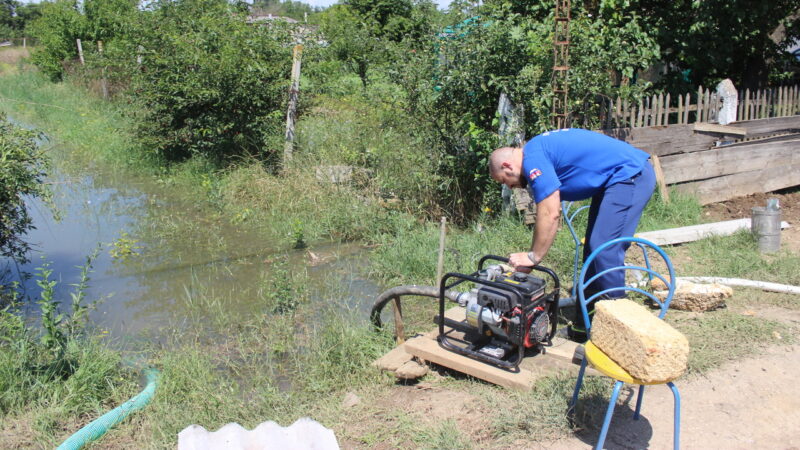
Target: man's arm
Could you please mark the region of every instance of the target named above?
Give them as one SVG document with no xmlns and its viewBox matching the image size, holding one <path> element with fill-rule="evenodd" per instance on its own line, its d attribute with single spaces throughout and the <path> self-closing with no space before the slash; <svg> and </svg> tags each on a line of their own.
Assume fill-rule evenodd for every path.
<svg viewBox="0 0 800 450">
<path fill-rule="evenodd" d="M 516 271 L 519 268 L 528 268 L 539 263 L 545 256 L 549 250 L 554 240 L 558 230 L 561 212 L 560 195 L 560 191 L 558 189 L 537 204 L 535 228 L 533 236 L 531 250 L 534 260 L 529 259 L 528 252 L 512 253 L 509 258 L 509 263 L 513 266 Z"/>
</svg>

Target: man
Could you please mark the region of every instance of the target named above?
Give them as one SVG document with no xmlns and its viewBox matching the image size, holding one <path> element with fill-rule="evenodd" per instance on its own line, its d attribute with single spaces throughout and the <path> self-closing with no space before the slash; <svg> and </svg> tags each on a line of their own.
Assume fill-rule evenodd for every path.
<svg viewBox="0 0 800 450">
<path fill-rule="evenodd" d="M 595 132 L 579 129 L 562 129 L 544 133 L 533 138 L 522 148 L 503 147 L 491 153 L 489 162 L 490 174 L 494 180 L 511 188 L 527 187 L 537 206 L 535 227 L 530 252 L 513 253 L 508 257 L 515 270 L 528 271 L 544 259 L 554 240 L 559 224 L 562 200 L 573 201 L 592 198 L 584 245 L 584 261 L 599 245 L 619 237 L 633 236 L 644 208 L 654 191 L 655 175 L 647 153 L 626 143 Z M 587 279 L 603 270 L 623 265 L 627 246 L 619 245 L 607 249 L 598 256 L 587 270 Z M 603 290 L 624 285 L 624 271 L 615 271 L 601 277 L 588 287 L 586 297 Z M 577 340 L 585 339 L 584 327 L 582 314 L 576 314 L 577 320 L 569 335 Z M 624 291 L 611 291 L 606 295 L 610 298 L 621 297 Z"/>
</svg>

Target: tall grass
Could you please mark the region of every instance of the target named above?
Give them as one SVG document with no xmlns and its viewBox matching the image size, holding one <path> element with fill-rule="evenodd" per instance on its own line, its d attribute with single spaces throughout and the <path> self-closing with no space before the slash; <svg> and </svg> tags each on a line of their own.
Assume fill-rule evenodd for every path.
<svg viewBox="0 0 800 450">
<path fill-rule="evenodd" d="M 26 70 L 18 73 L 0 77 L 0 107 L 11 116 L 18 120 L 34 124 L 42 131 L 79 154 L 83 160 L 100 160 L 118 167 L 135 166 L 143 169 L 152 167 L 153 163 L 144 152 L 134 146 L 130 122 L 119 105 L 102 100 L 91 95 L 87 91 L 68 82 L 60 83 L 52 83 L 44 76 L 35 70 Z"/>
</svg>

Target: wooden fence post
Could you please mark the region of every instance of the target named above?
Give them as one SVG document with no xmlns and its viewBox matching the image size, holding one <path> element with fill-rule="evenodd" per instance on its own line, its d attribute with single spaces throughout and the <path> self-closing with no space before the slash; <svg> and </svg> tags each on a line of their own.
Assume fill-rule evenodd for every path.
<svg viewBox="0 0 800 450">
<path fill-rule="evenodd" d="M 104 64 L 102 68 L 101 79 L 101 86 L 102 94 L 104 99 L 108 99 L 109 96 L 106 75 L 106 69 Z M 103 43 L 100 39 L 97 41 L 98 51 L 101 58 L 103 57 Z"/>
<path fill-rule="evenodd" d="M 745 121 L 750 119 L 750 92 L 748 87 L 745 91 L 744 96 L 744 102 L 742 120 L 746 120 Z"/>
<path fill-rule="evenodd" d="M 76 39 L 77 44 L 78 54 L 81 65 L 85 65 L 85 63 L 82 46 L 81 41 L 81 39 Z"/>
<path fill-rule="evenodd" d="M 23 49 L 27 48 L 26 47 L 26 37 L 23 37 Z"/>
<path fill-rule="evenodd" d="M 759 89 L 757 95 L 756 118 L 759 119 L 763 118 L 764 110 L 764 103 L 766 99 L 765 91 L 763 89 Z"/>
<path fill-rule="evenodd" d="M 284 152 L 284 164 L 292 160 L 293 147 L 293 143 L 295 136 L 295 127 L 296 111 L 298 100 L 302 53 L 303 46 L 299 44 L 294 46 L 293 53 L 293 62 L 291 74 L 291 85 L 289 93 L 289 100 L 286 123 L 286 128 Z"/>
<path fill-rule="evenodd" d="M 689 115 L 691 103 L 691 94 L 687 93 L 684 100 L 685 102 L 683 124 L 688 124 L 689 122 Z"/>
<path fill-rule="evenodd" d="M 699 88 L 698 86 L 697 108 L 695 120 L 696 123 L 704 121 L 703 120 L 702 114 L 703 112 L 703 89 L 701 85 Z"/>
<path fill-rule="evenodd" d="M 638 108 L 636 124 L 637 127 L 643 127 L 644 103 L 642 99 L 640 99 L 638 104 Z"/>
</svg>

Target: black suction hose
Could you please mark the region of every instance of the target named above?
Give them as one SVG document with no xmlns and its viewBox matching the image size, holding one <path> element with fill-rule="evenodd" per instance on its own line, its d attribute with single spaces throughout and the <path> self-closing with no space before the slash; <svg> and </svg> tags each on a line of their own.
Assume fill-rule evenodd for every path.
<svg viewBox="0 0 800 450">
<path fill-rule="evenodd" d="M 403 285 L 392 288 L 384 292 L 378 297 L 374 303 L 371 311 L 370 318 L 374 326 L 379 329 L 382 327 L 382 324 L 380 316 L 383 309 L 390 301 L 403 295 L 423 296 L 439 298 L 439 287 L 430 286 L 408 285 Z M 452 301 L 457 301 L 458 297 L 464 293 L 456 291 L 446 291 L 445 296 Z"/>
</svg>

